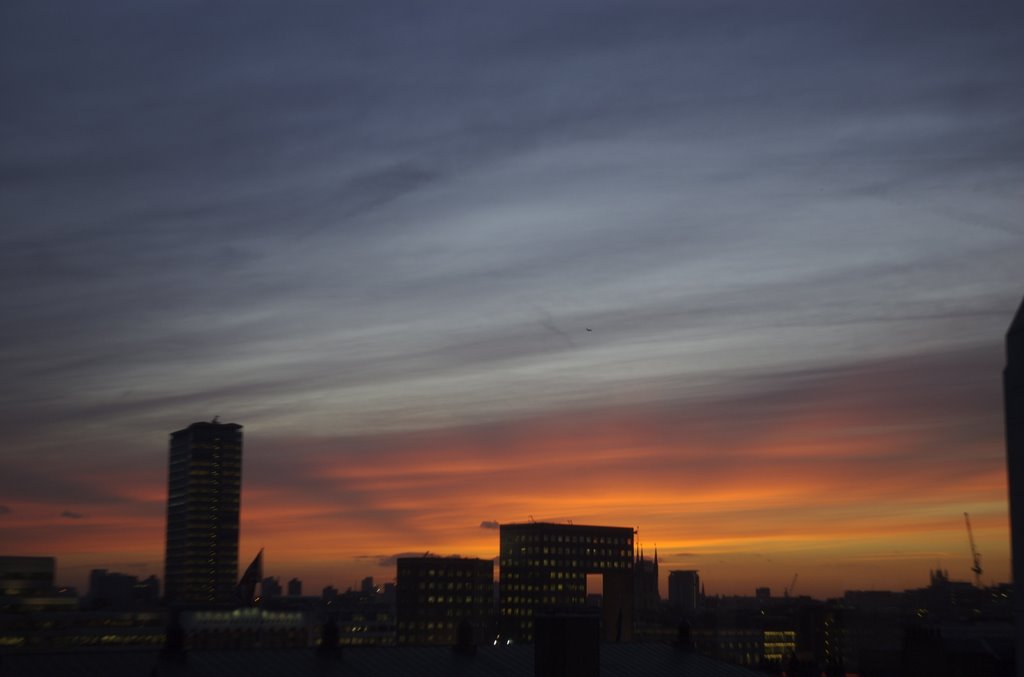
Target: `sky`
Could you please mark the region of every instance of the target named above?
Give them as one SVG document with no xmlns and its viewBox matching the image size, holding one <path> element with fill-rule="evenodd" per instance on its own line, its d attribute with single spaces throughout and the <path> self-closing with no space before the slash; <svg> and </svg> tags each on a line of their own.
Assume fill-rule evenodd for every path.
<svg viewBox="0 0 1024 677">
<path fill-rule="evenodd" d="M 963 512 L 969 512 L 987 584 L 1010 579 L 1001 386 L 1004 335 L 1024 294 L 1024 72 L 1023 9 L 1012 3 L 639 1 L 268 2 L 10 0 L 0 5 L 0 381 L 0 554 L 57 556 L 59 582 L 84 587 L 90 568 L 163 576 L 168 433 L 213 416 L 245 426 L 240 567 L 265 548 L 265 574 L 344 589 L 368 574 L 389 581 L 400 553 L 495 557 L 500 522 L 554 521 L 636 527 L 647 556 L 657 547 L 663 581 L 669 569 L 699 569 L 708 594 L 750 594 L 759 585 L 827 598 L 848 589 L 922 588 L 937 565 L 959 581 L 973 577 Z"/>
</svg>

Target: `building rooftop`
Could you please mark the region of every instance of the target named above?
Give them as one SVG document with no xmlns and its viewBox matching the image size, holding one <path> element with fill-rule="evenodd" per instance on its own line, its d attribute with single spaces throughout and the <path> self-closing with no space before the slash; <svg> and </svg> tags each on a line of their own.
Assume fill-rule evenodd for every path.
<svg viewBox="0 0 1024 677">
<path fill-rule="evenodd" d="M 482 647 L 473 655 L 460 654 L 449 647 L 346 648 L 335 655 L 326 657 L 311 649 L 192 651 L 180 662 L 162 660 L 158 651 L 113 651 L 109 650 L 56 653 L 0 653 L 0 673 L 5 677 L 52 677 L 70 675 L 82 677 L 137 677 L 144 674 L 153 677 L 276 677 L 280 675 L 320 677 L 380 677 L 416 675 L 424 677 L 531 677 L 534 673 L 534 653 L 531 644 L 500 647 Z M 754 677 L 760 673 L 705 657 L 696 653 L 678 650 L 667 644 L 603 644 L 600 649 L 600 673 L 602 677 L 650 677 L 685 675 L 689 677 Z"/>
</svg>

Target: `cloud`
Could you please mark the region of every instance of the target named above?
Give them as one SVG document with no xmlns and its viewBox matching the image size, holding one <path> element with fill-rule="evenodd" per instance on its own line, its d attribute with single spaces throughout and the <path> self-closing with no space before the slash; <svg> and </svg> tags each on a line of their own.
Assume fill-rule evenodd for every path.
<svg viewBox="0 0 1024 677">
<path fill-rule="evenodd" d="M 0 515 L 8 514 L 12 512 L 11 508 L 8 506 L 4 505 L 0 505 Z"/>
<path fill-rule="evenodd" d="M 499 529 L 499 522 L 495 521 L 485 520 L 480 523 L 480 528 L 485 529 Z"/>
<path fill-rule="evenodd" d="M 76 512 L 68 510 L 64 510 L 60 515 L 61 517 L 69 519 L 82 519 L 86 517 L 83 513 Z"/>
</svg>

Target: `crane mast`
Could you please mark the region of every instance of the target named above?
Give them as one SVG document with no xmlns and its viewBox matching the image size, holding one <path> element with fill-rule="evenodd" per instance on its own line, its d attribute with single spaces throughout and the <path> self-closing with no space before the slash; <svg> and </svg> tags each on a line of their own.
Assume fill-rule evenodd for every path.
<svg viewBox="0 0 1024 677">
<path fill-rule="evenodd" d="M 968 512 L 964 512 L 964 516 L 973 560 L 973 565 L 970 570 L 975 574 L 976 587 L 981 587 L 981 575 L 983 571 L 981 564 L 981 557 L 976 548 Z"/>
</svg>

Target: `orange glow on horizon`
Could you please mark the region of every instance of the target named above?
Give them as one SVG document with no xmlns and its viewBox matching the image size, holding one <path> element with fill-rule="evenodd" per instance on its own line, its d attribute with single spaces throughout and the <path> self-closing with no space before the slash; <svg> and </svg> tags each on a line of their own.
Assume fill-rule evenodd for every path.
<svg viewBox="0 0 1024 677">
<path fill-rule="evenodd" d="M 329 583 L 344 588 L 368 574 L 387 581 L 395 576 L 391 559 L 401 552 L 496 557 L 499 533 L 481 524 L 539 520 L 640 527 L 638 539 L 649 556 L 657 543 L 663 580 L 673 568 L 697 568 L 710 594 L 748 594 L 760 584 L 781 587 L 799 570 L 802 593 L 833 597 L 848 588 L 903 589 L 927 584 L 927 570 L 942 565 L 954 578 L 970 579 L 970 556 L 961 514 L 970 511 L 988 583 L 1009 578 L 1008 522 L 1001 431 L 994 416 L 976 425 L 981 434 L 950 434 L 948 421 L 934 421 L 925 405 L 899 410 L 884 402 L 864 409 L 845 405 L 849 395 L 837 383 L 828 397 L 844 406 L 784 409 L 774 417 L 733 422 L 732 416 L 680 418 L 672 408 L 626 408 L 605 412 L 564 412 L 540 418 L 442 430 L 367 435 L 352 439 L 268 440 L 248 435 L 243 475 L 241 565 L 265 547 L 267 575 L 302 578 L 312 592 Z M 64 582 L 82 586 L 91 567 L 162 576 L 166 458 L 155 456 L 144 470 L 86 473 L 76 480 L 98 494 L 106 485 L 108 500 L 61 513 L 50 503 L 11 502 L 5 536 L 10 552 L 57 555 Z"/>
</svg>

